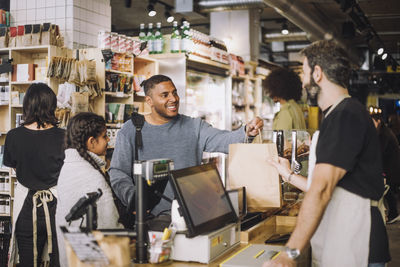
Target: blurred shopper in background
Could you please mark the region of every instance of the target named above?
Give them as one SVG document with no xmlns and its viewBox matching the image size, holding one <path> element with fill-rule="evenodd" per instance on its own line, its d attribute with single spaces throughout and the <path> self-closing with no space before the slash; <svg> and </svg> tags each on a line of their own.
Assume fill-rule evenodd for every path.
<svg viewBox="0 0 400 267">
<path fill-rule="evenodd" d="M 373 120 L 374 124 L 377 129 L 380 142 L 381 146 L 381 150 L 383 171 L 386 177 L 386 182 L 390 187 L 388 191 L 385 196 L 385 200 L 387 201 L 388 209 L 388 218 L 387 223 L 390 224 L 400 220 L 400 216 L 397 209 L 397 196 L 396 198 L 397 188 L 400 183 L 400 150 L 399 145 L 397 139 L 392 130 L 387 127 L 386 126 L 382 119 L 382 113 L 372 113 L 371 116 Z"/>
<path fill-rule="evenodd" d="M 398 141 L 399 145 L 400 143 L 400 116 L 397 114 L 391 114 L 388 119 L 388 125 L 389 127 L 392 131 L 396 137 Z"/>
<path fill-rule="evenodd" d="M 272 70 L 270 74 L 266 78 L 265 83 L 267 92 L 274 102 L 280 102 L 280 111 L 275 116 L 273 122 L 273 130 L 293 130 L 291 129 L 305 130 L 306 126 L 303 112 L 299 105 L 295 102 L 300 100 L 302 95 L 302 84 L 298 75 L 289 69 L 281 68 L 277 68 Z"/>
<path fill-rule="evenodd" d="M 55 114 L 57 101 L 54 92 L 45 83 L 35 83 L 28 88 L 23 101 L 23 121 L 22 126 L 10 130 L 6 136 L 4 158 L 4 165 L 15 169 L 18 183 L 15 189 L 15 196 L 13 210 L 13 232 L 10 247 L 9 267 L 19 262 L 18 266 L 26 267 L 33 266 L 42 266 L 43 261 L 45 266 L 59 266 L 55 221 L 55 216 L 57 201 L 56 186 L 64 158 L 64 152 L 63 147 L 65 131 L 57 127 L 58 123 Z"/>
</svg>

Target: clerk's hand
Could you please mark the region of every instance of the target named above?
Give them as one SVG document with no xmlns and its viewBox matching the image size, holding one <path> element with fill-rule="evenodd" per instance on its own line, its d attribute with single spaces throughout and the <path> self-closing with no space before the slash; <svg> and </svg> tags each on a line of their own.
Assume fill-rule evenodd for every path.
<svg viewBox="0 0 400 267">
<path fill-rule="evenodd" d="M 263 127 L 263 121 L 261 118 L 257 117 L 252 120 L 246 125 L 246 134 L 253 137 L 258 135 L 260 129 L 261 131 Z"/>
<path fill-rule="evenodd" d="M 262 267 L 294 267 L 296 266 L 296 262 L 288 257 L 286 253 L 282 252 L 284 253 L 280 253 L 279 256 L 272 260 L 270 260 L 264 263 Z"/>
<path fill-rule="evenodd" d="M 272 158 L 268 159 L 268 163 L 272 165 L 276 168 L 278 172 L 282 177 L 282 179 L 286 182 L 287 177 L 289 176 L 291 172 L 290 163 L 288 159 L 282 157 L 278 157 L 278 161 L 273 160 Z"/>
</svg>

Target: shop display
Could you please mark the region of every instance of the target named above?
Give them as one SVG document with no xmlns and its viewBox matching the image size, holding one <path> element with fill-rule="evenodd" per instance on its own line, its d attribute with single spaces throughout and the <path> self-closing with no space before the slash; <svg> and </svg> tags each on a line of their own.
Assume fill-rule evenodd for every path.
<svg viewBox="0 0 400 267">
<path fill-rule="evenodd" d="M 163 36 L 161 32 L 161 23 L 159 22 L 157 22 L 157 28 L 154 35 L 153 46 L 153 54 L 159 54 L 163 53 L 163 51 L 164 41 Z"/>
<path fill-rule="evenodd" d="M 154 43 L 155 37 L 153 31 L 153 23 L 149 23 L 148 26 L 148 30 L 146 35 L 147 47 L 149 51 L 150 54 L 154 54 L 155 49 L 154 48 Z"/>
<path fill-rule="evenodd" d="M 192 32 L 190 30 L 190 26 L 189 22 L 185 21 L 184 21 L 182 26 L 181 37 L 181 52 L 184 53 L 191 53 L 193 48 L 192 36 Z"/>
</svg>

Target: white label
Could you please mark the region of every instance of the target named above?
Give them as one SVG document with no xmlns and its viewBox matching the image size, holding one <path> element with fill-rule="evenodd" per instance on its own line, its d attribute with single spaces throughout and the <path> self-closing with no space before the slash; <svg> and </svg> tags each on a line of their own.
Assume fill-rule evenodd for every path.
<svg viewBox="0 0 400 267">
<path fill-rule="evenodd" d="M 155 39 L 154 45 L 155 51 L 159 53 L 163 52 L 162 51 L 163 44 L 163 40 L 159 39 L 157 39 L 156 41 Z"/>
<path fill-rule="evenodd" d="M 171 39 L 171 51 L 179 51 L 180 49 L 180 39 Z"/>
<path fill-rule="evenodd" d="M 185 39 L 187 38 L 183 39 L 182 40 L 182 50 L 185 51 L 186 51 L 190 52 L 192 48 L 191 45 L 192 45 L 192 41 L 189 39 Z"/>
<path fill-rule="evenodd" d="M 154 51 L 154 46 L 153 48 L 154 43 L 153 45 L 153 40 L 147 40 L 148 44 L 147 42 L 147 46 L 149 51 L 150 52 Z"/>
<path fill-rule="evenodd" d="M 142 173 L 142 165 L 140 164 L 134 164 L 134 175 L 141 175 Z"/>
</svg>

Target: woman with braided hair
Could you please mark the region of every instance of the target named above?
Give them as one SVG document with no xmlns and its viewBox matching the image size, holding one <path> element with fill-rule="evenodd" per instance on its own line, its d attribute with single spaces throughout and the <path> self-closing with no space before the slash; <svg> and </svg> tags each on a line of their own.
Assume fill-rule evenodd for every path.
<svg viewBox="0 0 400 267">
<path fill-rule="evenodd" d="M 109 139 L 106 134 L 106 127 L 105 120 L 101 116 L 88 112 L 82 112 L 74 116 L 68 124 L 65 142 L 66 147 L 64 164 L 61 170 L 57 186 L 59 198 L 56 213 L 56 219 L 58 243 L 61 266 L 68 266 L 68 262 L 62 233 L 59 226 L 67 225 L 65 217 L 77 201 L 88 193 L 98 191 L 99 188 L 103 193 L 97 202 L 97 227 L 100 229 L 121 228 L 118 222 L 119 216 L 114 201 L 107 173 L 103 172 L 100 168 L 106 164 L 100 157 L 106 155 L 107 145 Z M 81 222 L 78 220 L 71 223 L 72 226 L 79 226 Z"/>
</svg>

